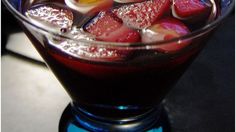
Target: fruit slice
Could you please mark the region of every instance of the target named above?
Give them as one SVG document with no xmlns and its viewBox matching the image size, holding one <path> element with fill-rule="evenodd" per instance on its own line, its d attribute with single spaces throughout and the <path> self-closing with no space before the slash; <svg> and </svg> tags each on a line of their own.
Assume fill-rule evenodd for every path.
<svg viewBox="0 0 236 132">
<path fill-rule="evenodd" d="M 140 29 L 148 27 L 161 17 L 162 17 L 165 12 L 168 12 L 170 5 L 170 0 L 151 0 L 143 2 L 127 5 L 122 6 L 113 10 L 113 11 L 118 17 L 122 19 L 124 23 L 128 26 L 136 29 Z"/>
<path fill-rule="evenodd" d="M 107 11 L 108 12 L 101 12 L 92 20 L 87 24 L 84 27 L 86 31 L 96 36 L 97 36 L 98 41 L 99 40 L 111 42 L 136 42 L 140 41 L 140 35 L 138 32 L 123 25 L 122 21 L 111 12 Z"/>
<path fill-rule="evenodd" d="M 176 19 L 172 18 L 166 18 L 159 21 L 155 24 L 142 31 L 142 42 L 146 43 L 147 42 L 153 42 L 158 41 L 169 40 L 173 38 L 179 37 L 187 34 L 190 32 L 189 30 L 183 23 Z M 189 41 L 182 41 L 184 42 L 179 42 L 167 44 L 160 45 L 156 46 L 158 50 L 166 52 L 172 52 L 177 51 L 183 48 L 189 44 Z"/>
<path fill-rule="evenodd" d="M 54 5 L 46 5 L 42 6 L 37 6 L 30 9 L 25 12 L 25 15 L 34 23 L 50 30 L 52 30 L 58 32 L 63 32 L 66 30 L 70 30 L 71 27 L 73 23 L 73 13 L 69 10 L 58 7 Z"/>
<path fill-rule="evenodd" d="M 65 0 L 66 5 L 73 9 L 80 12 L 81 13 L 85 14 L 88 13 L 90 15 L 92 15 L 98 12 L 109 9 L 112 5 L 113 4 L 113 0 Z"/>
<path fill-rule="evenodd" d="M 209 16 L 209 15 L 211 11 L 212 5 L 210 1 L 208 0 L 173 0 L 172 11 L 173 16 L 179 19 L 191 19 L 191 18 L 195 19 L 195 21 L 199 20 L 200 18 L 203 19 L 203 17 Z"/>
</svg>

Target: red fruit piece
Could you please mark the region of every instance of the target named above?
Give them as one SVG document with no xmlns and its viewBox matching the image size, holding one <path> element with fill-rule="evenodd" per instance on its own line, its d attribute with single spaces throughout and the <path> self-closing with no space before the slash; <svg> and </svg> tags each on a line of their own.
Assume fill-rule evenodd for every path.
<svg viewBox="0 0 236 132">
<path fill-rule="evenodd" d="M 73 9 L 80 12 L 81 13 L 85 14 L 88 13 L 90 15 L 92 15 L 98 12 L 109 9 L 111 6 L 112 8 L 113 0 L 65 0 L 66 5 Z"/>
<path fill-rule="evenodd" d="M 137 29 L 140 29 L 145 28 L 150 26 L 158 19 L 163 16 L 163 14 L 169 10 L 170 6 L 170 0 L 150 0 L 144 2 L 127 5 L 122 6 L 113 10 L 113 11 L 118 17 L 122 19 L 124 23 L 130 27 Z"/>
<path fill-rule="evenodd" d="M 103 41 L 114 42 L 136 42 L 140 41 L 140 34 L 136 31 L 125 26 L 120 19 L 116 17 L 113 13 L 109 12 L 100 12 L 97 16 L 86 25 L 85 26 L 85 30 L 94 35 L 98 37 L 96 38 Z"/>
<path fill-rule="evenodd" d="M 182 19 L 192 17 L 209 15 L 212 6 L 210 1 L 208 0 L 173 0 L 172 10 L 173 14 L 176 18 L 178 18 Z"/>
<path fill-rule="evenodd" d="M 179 37 L 187 34 L 190 33 L 189 29 L 181 22 L 179 20 L 171 18 L 166 18 L 159 21 L 155 24 L 144 30 L 143 29 L 142 38 L 142 42 L 153 42 L 158 41 L 169 40 L 173 38 Z M 183 48 L 189 44 L 191 42 L 187 41 L 183 41 L 183 42 L 170 43 L 168 44 L 158 45 L 156 46 L 158 50 L 166 52 L 172 52 L 177 51 Z"/>
<path fill-rule="evenodd" d="M 73 23 L 73 13 L 69 10 L 64 9 L 56 6 L 54 5 L 52 6 L 46 5 L 42 6 L 37 6 L 30 9 L 25 12 L 25 15 L 32 21 L 38 25 L 42 26 L 46 28 L 48 28 L 57 32 L 62 30 L 63 29 L 70 29 Z"/>
</svg>

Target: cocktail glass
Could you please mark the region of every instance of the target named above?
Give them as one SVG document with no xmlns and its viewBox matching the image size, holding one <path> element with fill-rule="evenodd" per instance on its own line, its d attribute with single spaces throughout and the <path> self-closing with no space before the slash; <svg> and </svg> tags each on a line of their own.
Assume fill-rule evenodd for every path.
<svg viewBox="0 0 236 132">
<path fill-rule="evenodd" d="M 71 108 L 71 112 L 77 123 L 86 129 L 92 131 L 144 131 L 149 129 L 155 124 L 160 124 L 160 118 L 163 110 L 161 103 L 165 96 L 204 46 L 212 33 L 229 13 L 233 8 L 234 4 L 234 0 L 225 0 L 219 1 L 221 5 L 220 15 L 213 21 L 187 35 L 176 38 L 166 41 L 161 41 L 149 43 L 121 43 L 94 41 L 76 39 L 59 33 L 36 24 L 23 15 L 18 11 L 19 1 L 13 0 L 2 0 L 7 7 L 19 21 L 26 34 L 52 71 L 64 87 L 72 99 L 70 104 Z M 187 44 L 187 46 L 176 51 L 166 51 L 163 47 L 177 44 Z M 114 56 L 108 57 L 101 56 L 104 52 L 109 53 L 116 52 L 123 55 L 114 58 Z M 63 46 L 59 45 L 63 42 L 67 44 Z M 74 55 L 77 53 L 84 53 Z"/>
</svg>

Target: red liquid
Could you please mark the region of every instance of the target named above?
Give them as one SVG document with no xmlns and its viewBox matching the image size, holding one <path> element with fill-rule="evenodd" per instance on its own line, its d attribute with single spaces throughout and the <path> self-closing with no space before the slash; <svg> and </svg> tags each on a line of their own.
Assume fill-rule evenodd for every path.
<svg viewBox="0 0 236 132">
<path fill-rule="evenodd" d="M 71 97 L 74 102 L 80 105 L 86 106 L 86 110 L 92 108 L 95 106 L 108 107 L 129 106 L 129 108 L 137 108 L 146 109 L 158 104 L 159 104 L 170 89 L 176 82 L 186 69 L 198 52 L 203 47 L 208 35 L 204 35 L 200 40 L 199 38 L 192 40 L 188 46 L 174 53 L 167 53 L 160 50 L 152 49 L 134 49 L 128 50 L 124 49 L 120 49 L 122 57 L 114 60 L 107 58 L 104 59 L 83 57 L 70 54 L 66 50 L 60 49 L 50 44 L 48 38 L 43 35 L 35 33 L 35 31 L 25 28 L 26 33 L 38 51 Z M 198 29 L 203 23 L 196 25 L 188 25 L 189 29 L 193 30 L 197 27 Z M 40 0 L 33 3 L 42 3 Z M 62 6 L 65 2 L 61 2 Z M 166 16 L 170 16 L 168 12 Z M 39 35 L 36 38 L 35 34 Z M 96 111 L 100 111 L 97 108 Z M 80 16 L 79 12 L 77 15 Z"/>
</svg>

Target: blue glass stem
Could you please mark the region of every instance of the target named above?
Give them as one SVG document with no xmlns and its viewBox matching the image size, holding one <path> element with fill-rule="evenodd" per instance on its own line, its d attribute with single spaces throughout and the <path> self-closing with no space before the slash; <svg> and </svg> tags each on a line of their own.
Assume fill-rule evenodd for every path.
<svg viewBox="0 0 236 132">
<path fill-rule="evenodd" d="M 149 129 L 155 124 L 158 122 L 161 112 L 162 108 L 162 104 L 154 108 L 148 109 L 145 111 L 136 115 L 133 115 L 128 117 L 116 118 L 100 116 L 98 113 L 92 113 L 87 110 L 86 110 L 80 106 L 78 106 L 73 103 L 71 103 L 72 107 L 72 111 L 75 117 L 77 122 L 85 128 L 90 131 L 101 132 L 115 131 L 120 132 L 127 131 L 125 132 L 133 131 L 145 131 Z M 125 112 L 124 110 L 120 108 L 120 111 Z M 110 113 L 114 110 L 110 109 Z M 107 111 L 108 116 L 109 115 L 109 111 Z M 122 108 L 125 107 L 126 106 L 122 106 Z M 117 108 L 116 110 L 113 111 L 117 111 Z"/>
</svg>

